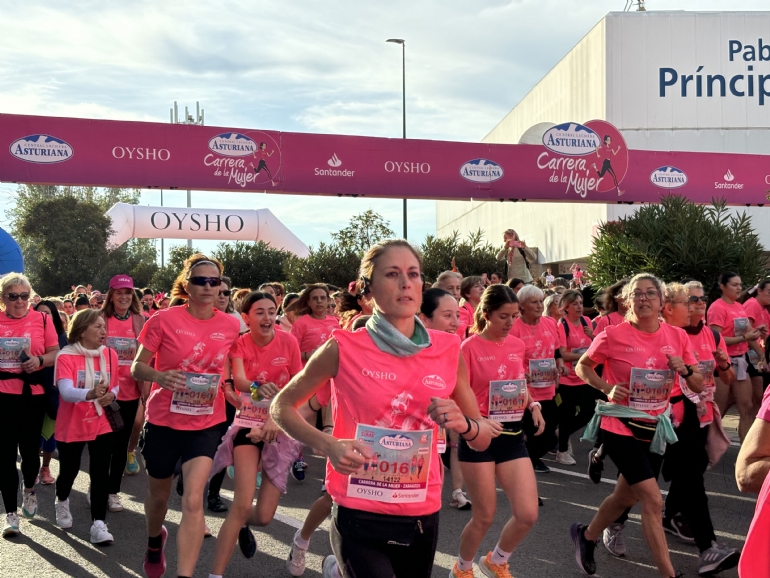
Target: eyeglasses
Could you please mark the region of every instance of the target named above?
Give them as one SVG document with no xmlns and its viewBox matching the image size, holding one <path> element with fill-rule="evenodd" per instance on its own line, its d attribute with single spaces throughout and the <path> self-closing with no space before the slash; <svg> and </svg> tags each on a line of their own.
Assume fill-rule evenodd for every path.
<svg viewBox="0 0 770 578">
<path fill-rule="evenodd" d="M 231 290 L 222 290 L 224 291 L 219 291 L 219 295 L 220 297 L 223 296 L 230 297 L 232 292 Z"/>
<path fill-rule="evenodd" d="M 9 293 L 5 296 L 9 301 L 14 302 L 20 299 L 25 302 L 29 301 L 30 296 L 30 292 L 25 292 L 20 294 L 16 293 Z"/>
<path fill-rule="evenodd" d="M 651 290 L 643 293 L 641 292 L 634 292 L 632 295 L 632 299 L 635 301 L 639 301 L 643 299 L 643 298 L 649 301 L 655 300 L 660 298 L 660 294 L 656 291 Z"/>
<path fill-rule="evenodd" d="M 203 287 L 208 284 L 211 287 L 217 287 L 223 283 L 221 277 L 212 277 L 198 276 L 194 276 L 187 279 L 189 282 L 194 285 Z"/>
<path fill-rule="evenodd" d="M 688 301 L 689 299 L 689 303 L 694 304 L 698 303 L 699 301 L 705 303 L 707 303 L 707 298 L 704 294 L 704 296 L 696 296 L 692 295 L 694 296 L 689 296 Z"/>
</svg>

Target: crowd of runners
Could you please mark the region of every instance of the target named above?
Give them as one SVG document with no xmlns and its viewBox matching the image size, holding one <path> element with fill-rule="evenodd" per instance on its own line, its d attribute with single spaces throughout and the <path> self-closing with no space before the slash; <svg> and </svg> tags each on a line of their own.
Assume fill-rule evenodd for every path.
<svg viewBox="0 0 770 578">
<path fill-rule="evenodd" d="M 550 451 L 561 466 L 576 466 L 571 441 L 578 435 L 595 443 L 589 457 L 589 477 L 598 484 L 607 458 L 618 468 L 618 482 L 591 520 L 577 521 L 568 529 L 578 568 L 590 576 L 598 570 L 594 551 L 600 542 L 614 557 L 627 555 L 623 532 L 630 510 L 638 504 L 644 537 L 661 577 L 682 576 L 671 564 L 665 531 L 696 545 L 700 553 L 697 574 L 708 575 L 740 565 L 741 577 L 770 576 L 768 484 L 764 483 L 770 466 L 770 408 L 766 340 L 770 323 L 770 278 L 748 289 L 737 274 L 725 271 L 717 281 L 721 296 L 708 305 L 706 288 L 696 280 L 662 280 L 643 272 L 595 292 L 576 264 L 566 280 L 550 272 L 533 279 L 529 267 L 535 254 L 509 229 L 499 255 L 502 271 L 465 275 L 452 268 L 431 281 L 424 278 L 419 254 L 406 240 L 388 240 L 371 247 L 361 261 L 359 277 L 342 290 L 319 281 L 291 294 L 278 282 L 237 290 L 219 262 L 199 253 L 188 258 L 168 294 L 138 289 L 126 274 L 113 277 L 105 294 L 80 284 L 68 296 L 39 298 L 24 275 L 11 272 L 0 279 L 0 488 L 6 512 L 2 536 L 11 539 L 25 530 L 19 519 L 36 517 L 36 484 L 55 484 L 56 523 L 63 529 L 90 523 L 90 542 L 102 545 L 114 540 L 107 523 L 120 524 L 122 476 L 142 473 L 147 477 L 145 577 L 165 576 L 168 532 L 164 523 L 172 490 L 180 493 L 182 516 L 176 534 L 177 577 L 192 577 L 207 528 L 203 511 L 228 512 L 218 535 L 210 578 L 225 576 L 236 542 L 247 559 L 258 551 L 251 528 L 270 525 L 290 476 L 305 479 L 304 451 L 328 458 L 323 489 L 294 538 L 285 568 L 290 576 L 302 576 L 312 533 L 331 515 L 331 555 L 323 560 L 324 578 L 428 578 L 432 572 L 442 506 L 469 511 L 450 577 L 473 578 L 475 565 L 488 578 L 510 578 L 509 558 L 539 519 L 537 474 L 550 471 L 542 459 Z M 741 490 L 762 493 L 743 553 L 716 541 L 703 475 L 721 459 L 729 444 L 720 419 L 734 405 L 740 417 L 741 450 L 735 472 Z M 91 521 L 73 519 L 68 499 L 88 446 Z M 478 552 L 496 517 L 498 486 L 511 513 L 490 552 Z M 229 508 L 219 497 L 225 475 L 233 478 L 233 498 Z M 664 502 L 658 483 L 660 473 L 671 486 Z M 451 502 L 442 505 L 442 486 L 451 484 Z M 49 463 L 56 455 L 59 475 L 54 479 Z"/>
</svg>

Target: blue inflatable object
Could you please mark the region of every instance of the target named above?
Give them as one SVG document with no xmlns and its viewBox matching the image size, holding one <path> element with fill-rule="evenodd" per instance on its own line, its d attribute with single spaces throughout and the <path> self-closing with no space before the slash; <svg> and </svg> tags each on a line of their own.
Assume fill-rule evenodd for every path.
<svg viewBox="0 0 770 578">
<path fill-rule="evenodd" d="M 0 275 L 4 275 L 10 272 L 24 273 L 24 261 L 22 252 L 18 243 L 4 229 L 0 228 Z"/>
</svg>

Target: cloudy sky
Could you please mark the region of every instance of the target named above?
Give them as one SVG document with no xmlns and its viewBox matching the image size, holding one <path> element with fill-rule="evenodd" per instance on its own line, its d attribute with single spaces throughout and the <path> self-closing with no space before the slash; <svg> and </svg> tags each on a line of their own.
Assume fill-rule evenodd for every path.
<svg viewBox="0 0 770 578">
<path fill-rule="evenodd" d="M 0 112 L 91 118 L 167 122 L 173 101 L 193 108 L 198 100 L 206 111 L 206 125 L 390 137 L 401 136 L 401 47 L 385 43 L 386 38 L 406 38 L 407 134 L 413 138 L 478 141 L 609 11 L 622 10 L 626 0 L 481 0 L 392 0 L 381 2 L 299 0 L 295 1 L 230 0 L 226 2 L 133 0 L 129 2 L 77 1 L 0 1 Z M 317 244 L 345 225 L 350 217 L 371 207 L 388 219 L 397 233 L 401 233 L 401 201 L 389 200 L 193 192 L 193 207 L 269 208 L 307 244 Z M 433 201 L 409 202 L 409 239 L 419 242 L 436 231 Z M 647 0 L 647 10 L 718 10 L 727 4 L 722 0 Z M 731 0 L 731 10 L 766 10 L 767 0 Z M 177 191 L 164 194 L 165 206 L 185 206 L 186 194 Z M 12 204 L 13 186 L 0 184 L 0 211 Z M 159 191 L 146 191 L 141 204 L 159 205 Z M 197 246 L 207 250 L 215 243 L 198 242 Z M 2 213 L 0 225 L 9 225 Z"/>
</svg>

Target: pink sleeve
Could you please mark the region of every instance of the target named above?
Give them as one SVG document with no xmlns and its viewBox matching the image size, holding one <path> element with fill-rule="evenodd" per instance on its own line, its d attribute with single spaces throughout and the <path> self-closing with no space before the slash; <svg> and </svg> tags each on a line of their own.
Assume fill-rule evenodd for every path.
<svg viewBox="0 0 770 578">
<path fill-rule="evenodd" d="M 707 315 L 708 324 L 719 326 L 723 330 L 727 329 L 727 320 L 726 309 L 712 305 L 709 309 Z"/>
<path fill-rule="evenodd" d="M 762 419 L 764 421 L 770 422 L 770 387 L 765 392 L 760 409 L 759 410 L 757 416 L 758 419 Z"/>
<path fill-rule="evenodd" d="M 597 334 L 604 330 L 608 324 L 608 316 L 600 316 L 594 320 L 593 326 L 595 334 Z"/>
<path fill-rule="evenodd" d="M 154 315 L 146 322 L 138 338 L 139 343 L 146 349 L 154 353 L 158 352 L 162 339 L 161 315 Z"/>
<path fill-rule="evenodd" d="M 750 299 L 743 304 L 745 311 L 753 326 L 761 323 L 762 317 L 762 313 L 761 308 L 756 300 Z"/>
<path fill-rule="evenodd" d="M 567 341 L 566 332 L 564 329 L 564 324 L 560 322 L 555 322 L 557 326 L 557 347 L 567 347 Z M 581 328 L 582 331 L 582 325 Z"/>
<path fill-rule="evenodd" d="M 45 319 L 46 323 L 45 324 L 44 343 L 46 348 L 56 346 L 58 349 L 59 343 L 58 338 L 53 322 L 49 319 Z M 48 314 L 42 313 L 43 316 Z"/>
<path fill-rule="evenodd" d="M 242 359 L 244 357 L 241 344 L 242 342 L 239 337 L 233 344 L 230 349 L 229 355 L 231 359 L 239 358 Z"/>
<path fill-rule="evenodd" d="M 302 369 L 301 356 L 298 343 L 296 338 L 289 333 L 290 338 L 290 342 L 289 371 L 292 377 L 299 373 Z"/>
<path fill-rule="evenodd" d="M 607 331 L 605 330 L 594 339 L 586 353 L 590 359 L 598 364 L 602 364 L 607 360 L 609 353 L 609 346 L 607 336 Z"/>
<path fill-rule="evenodd" d="M 60 355 L 57 359 L 55 370 L 55 374 L 54 383 L 58 382 L 59 379 L 69 379 L 75 382 L 77 371 L 76 364 L 74 363 L 75 357 L 70 355 Z"/>
<path fill-rule="evenodd" d="M 682 359 L 685 364 L 689 365 L 696 366 L 698 362 L 695 356 L 692 348 L 692 344 L 689 339 L 686 333 L 682 330 L 680 330 L 682 334 L 680 336 L 680 342 L 683 350 Z"/>
<path fill-rule="evenodd" d="M 289 333 L 296 338 L 299 343 L 302 337 L 302 325 L 304 324 L 300 316 L 294 323 Z"/>
</svg>

